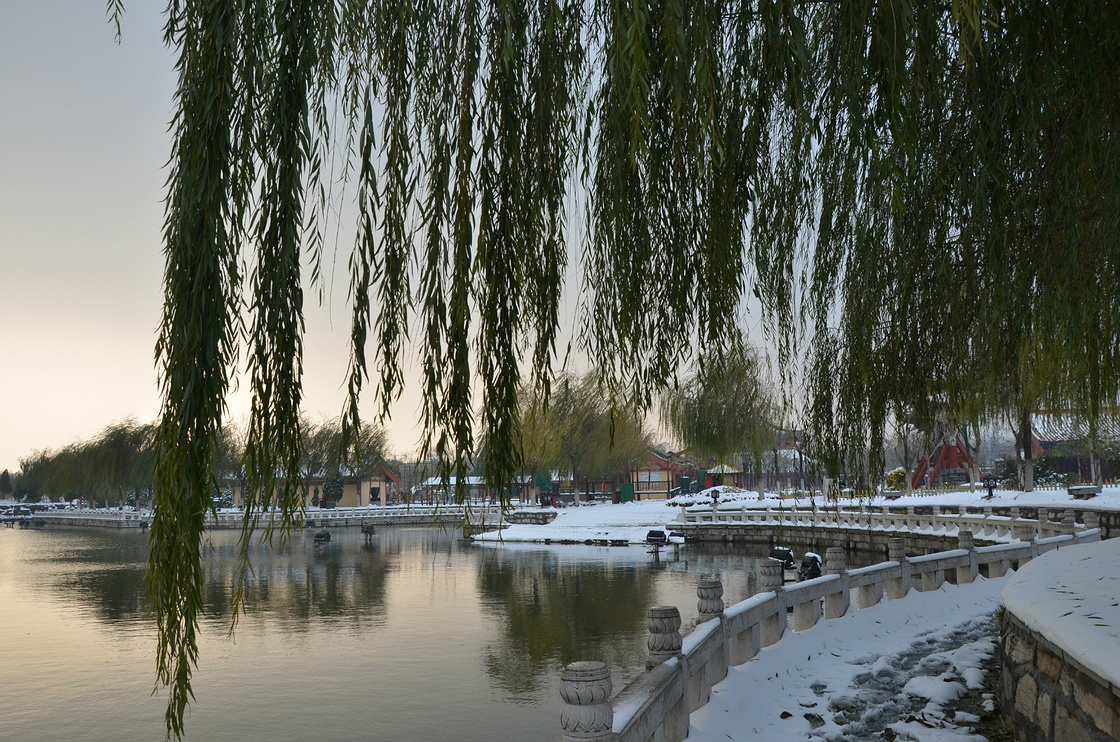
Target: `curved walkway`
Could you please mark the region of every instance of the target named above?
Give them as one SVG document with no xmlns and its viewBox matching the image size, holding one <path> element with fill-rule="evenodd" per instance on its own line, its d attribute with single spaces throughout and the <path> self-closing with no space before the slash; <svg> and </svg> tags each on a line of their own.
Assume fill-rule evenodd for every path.
<svg viewBox="0 0 1120 742">
<path fill-rule="evenodd" d="M 988 580 L 980 578 L 975 583 L 912 594 L 901 600 L 885 600 L 873 610 L 852 612 L 840 618 L 822 621 L 812 630 L 797 634 L 791 632 L 744 664 L 729 668 L 727 679 L 713 687 L 709 703 L 691 714 L 688 741 L 725 742 L 730 739 L 757 742 L 791 742 L 797 740 L 868 740 L 889 727 L 901 739 L 951 739 L 965 742 L 984 739 L 969 733 L 974 717 L 957 715 L 953 704 L 969 689 L 979 689 L 983 680 L 980 665 L 998 649 L 992 634 L 991 621 L 1007 578 Z"/>
</svg>

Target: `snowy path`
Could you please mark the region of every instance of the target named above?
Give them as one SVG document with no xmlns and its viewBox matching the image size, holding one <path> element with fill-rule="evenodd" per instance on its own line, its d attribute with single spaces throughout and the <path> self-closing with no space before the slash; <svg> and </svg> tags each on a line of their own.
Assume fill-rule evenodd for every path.
<svg viewBox="0 0 1120 742">
<path fill-rule="evenodd" d="M 754 660 L 729 670 L 728 678 L 714 688 L 710 702 L 692 715 L 689 742 L 722 742 L 728 740 L 759 742 L 887 740 L 894 739 L 927 742 L 980 742 L 985 738 L 972 732 L 977 716 L 954 707 L 957 700 L 983 687 L 983 663 L 997 651 L 999 641 L 993 634 L 992 616 L 1000 604 L 1000 592 L 1007 579 L 980 580 L 968 586 L 947 585 L 935 593 L 913 593 L 902 600 L 882 602 L 879 606 L 823 622 L 798 636 L 789 631 L 778 644 L 763 650 Z"/>
</svg>

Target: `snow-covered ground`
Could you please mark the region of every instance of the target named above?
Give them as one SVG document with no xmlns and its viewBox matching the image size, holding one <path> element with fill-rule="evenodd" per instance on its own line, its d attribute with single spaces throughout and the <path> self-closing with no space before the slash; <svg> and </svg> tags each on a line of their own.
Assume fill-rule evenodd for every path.
<svg viewBox="0 0 1120 742">
<path fill-rule="evenodd" d="M 975 734 L 976 709 L 962 710 L 958 704 L 970 689 L 974 696 L 984 684 L 983 663 L 998 649 L 991 618 L 1000 605 L 1000 592 L 1007 579 L 979 580 L 964 586 L 945 585 L 940 591 L 917 593 L 864 610 L 851 609 L 843 618 L 821 621 L 813 629 L 797 634 L 788 631 L 779 643 L 764 649 L 748 663 L 729 669 L 728 677 L 714 688 L 709 702 L 691 715 L 689 742 L 828 740 L 908 739 L 923 742 L 978 742 L 986 738 Z M 894 736 L 882 734 L 889 728 Z"/>
<path fill-rule="evenodd" d="M 597 540 L 626 540 L 632 542 L 644 542 L 649 530 L 671 530 L 681 509 L 667 506 L 665 501 L 647 501 L 619 504 L 599 504 L 565 508 L 557 510 L 557 517 L 547 525 L 512 524 L 506 529 L 475 535 L 475 541 L 508 541 L 551 542 Z"/>
<path fill-rule="evenodd" d="M 860 499 L 839 499 L 840 507 L 875 506 L 908 507 L 915 506 L 983 507 L 987 506 L 1022 507 L 1075 507 L 1081 509 L 1120 510 L 1120 486 L 1109 485 L 1102 488 L 1101 494 L 1087 500 L 1076 500 L 1064 489 L 1037 489 L 1031 492 L 1011 490 L 994 490 L 992 498 L 987 498 L 987 489 L 927 492 L 917 491 L 910 495 L 891 499 L 879 496 Z M 745 505 L 749 508 L 812 508 L 835 507 L 837 503 L 820 497 L 782 498 L 774 493 L 765 493 L 764 499 L 760 501 L 756 491 L 720 485 L 698 493 L 679 496 L 668 502 L 678 505 L 711 505 L 713 495 L 717 495 L 718 506 L 735 507 Z"/>
<path fill-rule="evenodd" d="M 1120 687 L 1120 576 L 1116 569 L 1120 555 L 1120 538 L 1069 547 L 1030 562 L 1010 580 L 1003 597 L 1008 609 L 1031 629 L 1039 632 L 1100 677 Z"/>
</svg>

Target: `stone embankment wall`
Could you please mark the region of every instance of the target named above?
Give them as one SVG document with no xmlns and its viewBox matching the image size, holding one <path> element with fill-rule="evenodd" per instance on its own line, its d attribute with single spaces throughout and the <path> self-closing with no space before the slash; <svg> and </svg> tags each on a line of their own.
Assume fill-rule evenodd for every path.
<svg viewBox="0 0 1120 742">
<path fill-rule="evenodd" d="M 1004 716 L 1015 738 L 1023 742 L 1120 742 L 1120 576 L 1115 568 L 1120 559 L 1120 538 L 1052 553 L 1023 567 L 1009 580 L 1002 593 L 1005 609 L 1001 624 L 1001 692 Z"/>
<path fill-rule="evenodd" d="M 1085 668 L 1074 658 L 1022 623 L 1009 611 L 1005 611 L 1002 623 L 1002 690 L 1004 715 L 1017 740 L 1035 742 L 1120 742 L 1120 689 Z"/>
<path fill-rule="evenodd" d="M 737 525 L 689 524 L 681 527 L 689 540 L 701 542 L 766 543 L 772 546 L 785 546 L 796 550 L 807 549 L 821 553 L 831 546 L 839 546 L 848 551 L 859 551 L 888 553 L 890 540 L 900 534 L 896 531 L 873 531 L 856 527 L 843 527 L 826 530 L 799 526 L 787 526 L 780 530 L 764 524 Z M 930 554 L 953 548 L 956 541 L 956 533 L 943 533 L 936 534 L 906 533 L 907 550 L 913 554 Z"/>
<path fill-rule="evenodd" d="M 511 511 L 505 515 L 505 519 L 512 524 L 546 525 L 552 522 L 557 516 L 557 511 L 545 511 L 530 510 L 526 511 Z"/>
</svg>

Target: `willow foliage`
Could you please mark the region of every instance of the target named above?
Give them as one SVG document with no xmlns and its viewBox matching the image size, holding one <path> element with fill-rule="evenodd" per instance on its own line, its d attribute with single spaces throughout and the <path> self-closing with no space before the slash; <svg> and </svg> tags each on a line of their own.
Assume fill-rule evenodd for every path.
<svg viewBox="0 0 1120 742">
<path fill-rule="evenodd" d="M 778 433 L 777 415 L 778 409 L 773 393 L 767 382 L 764 362 L 757 352 L 741 344 L 737 345 L 725 355 L 714 359 L 701 359 L 695 372 L 675 388 L 663 395 L 660 407 L 662 421 L 687 450 L 699 455 L 700 459 L 714 459 L 720 464 L 726 464 L 732 456 L 748 451 L 758 466 L 764 451 L 773 445 Z"/>
<path fill-rule="evenodd" d="M 587 486 L 591 479 L 628 478 L 634 464 L 645 459 L 653 446 L 653 441 L 640 416 L 631 409 L 621 409 L 613 405 L 597 374 L 593 371 L 581 377 L 566 373 L 557 374 L 548 398 L 523 385 L 520 391 L 518 419 L 522 427 L 518 450 L 523 457 L 522 470 L 533 475 L 557 472 L 570 476 L 575 490 L 579 492 L 580 480 Z"/>
<path fill-rule="evenodd" d="M 1118 369 L 1118 145 L 1120 4 L 1095 0 L 995 0 L 831 2 L 796 0 L 170 0 L 165 40 L 178 52 L 178 87 L 166 211 L 164 320 L 157 348 L 164 402 L 156 455 L 157 515 L 152 529 L 151 590 L 159 631 L 159 680 L 171 687 L 167 732 L 181 735 L 202 605 L 199 545 L 210 489 L 211 457 L 234 367 L 244 357 L 254 394 L 245 465 L 256 497 L 247 511 L 245 540 L 262 505 L 276 494 L 288 519 L 298 506 L 302 309 L 301 256 L 309 252 L 315 278 L 337 177 L 328 164 L 342 160 L 341 177 L 357 206 L 357 239 L 350 261 L 353 314 L 347 434 L 357 433 L 357 397 L 373 375 L 383 415 L 404 382 L 402 354 L 413 345 L 420 355 L 426 437 L 447 474 L 460 473 L 482 439 L 486 472 L 502 492 L 519 463 L 518 389 L 527 381 L 546 396 L 557 343 L 560 284 L 573 245 L 585 274 L 580 341 L 617 397 L 648 406 L 697 342 L 715 358 L 727 345 L 746 291 L 759 298 L 781 367 L 792 377 L 804 359 L 810 439 L 833 466 L 881 449 L 884 421 L 896 410 L 951 408 L 978 415 L 1030 404 L 1098 416 L 1115 407 Z"/>
</svg>

